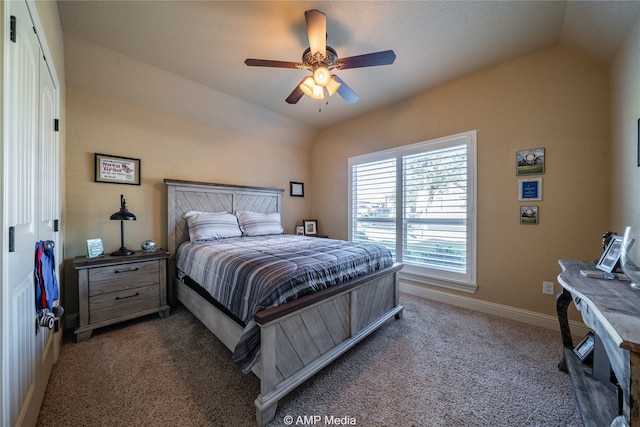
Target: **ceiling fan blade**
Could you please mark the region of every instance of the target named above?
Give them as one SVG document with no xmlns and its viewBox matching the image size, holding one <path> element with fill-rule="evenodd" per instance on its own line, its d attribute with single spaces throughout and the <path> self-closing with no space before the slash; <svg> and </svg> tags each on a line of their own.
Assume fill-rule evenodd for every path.
<svg viewBox="0 0 640 427">
<path fill-rule="evenodd" d="M 296 68 L 305 67 L 302 63 L 283 61 L 268 60 L 256 59 L 249 58 L 244 61 L 246 65 L 251 66 L 269 67 L 284 68 Z"/>
<path fill-rule="evenodd" d="M 396 56 L 393 50 L 386 50 L 388 51 L 383 51 L 338 59 L 336 62 L 340 64 L 337 68 L 344 69 L 366 67 L 393 64 L 396 58 Z"/>
<path fill-rule="evenodd" d="M 301 83 L 308 77 L 305 77 L 295 88 L 291 93 L 286 99 L 286 102 L 290 104 L 295 104 L 301 99 L 304 94 L 300 87 Z"/>
<path fill-rule="evenodd" d="M 339 76 L 334 75 L 333 78 L 341 85 L 337 90 L 338 94 L 340 94 L 343 99 L 349 104 L 353 104 L 359 100 L 359 96 L 349 87 L 345 84 L 343 80 L 338 77 Z"/>
<path fill-rule="evenodd" d="M 305 11 L 305 17 L 311 54 L 314 55 L 318 52 L 324 57 L 326 56 L 326 39 L 327 35 L 326 30 L 326 15 L 318 10 L 313 9 L 311 10 Z"/>
</svg>

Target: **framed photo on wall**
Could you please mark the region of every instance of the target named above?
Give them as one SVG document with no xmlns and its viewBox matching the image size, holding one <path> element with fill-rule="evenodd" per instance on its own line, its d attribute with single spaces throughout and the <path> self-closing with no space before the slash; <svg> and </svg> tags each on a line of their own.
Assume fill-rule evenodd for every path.
<svg viewBox="0 0 640 427">
<path fill-rule="evenodd" d="M 516 160 L 517 164 L 516 167 L 517 175 L 529 175 L 544 174 L 545 170 L 545 148 L 538 148 L 536 149 L 524 150 L 516 152 Z"/>
<path fill-rule="evenodd" d="M 295 197 L 304 197 L 304 184 L 300 182 L 290 182 L 290 196 Z"/>
<path fill-rule="evenodd" d="M 542 178 L 534 178 L 530 179 L 518 179 L 518 201 L 537 201 L 542 200 Z"/>
<path fill-rule="evenodd" d="M 140 159 L 130 158 L 104 154 L 99 153 L 95 153 L 94 158 L 94 182 L 136 185 L 140 185 Z"/>
<path fill-rule="evenodd" d="M 538 206 L 520 206 L 520 224 L 538 224 L 539 217 L 538 216 Z"/>
</svg>

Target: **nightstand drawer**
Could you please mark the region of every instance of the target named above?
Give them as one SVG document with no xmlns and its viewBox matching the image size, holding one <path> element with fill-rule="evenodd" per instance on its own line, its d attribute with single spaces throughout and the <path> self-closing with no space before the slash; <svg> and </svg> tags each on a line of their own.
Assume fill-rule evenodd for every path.
<svg viewBox="0 0 640 427">
<path fill-rule="evenodd" d="M 90 297 L 89 301 L 90 323 L 97 323 L 153 308 L 158 307 L 160 294 L 158 284 L 154 284 L 146 286 L 138 287 L 115 292 L 112 292 Z"/>
<path fill-rule="evenodd" d="M 89 270 L 89 297 L 111 292 L 115 292 L 152 284 L 157 284 L 159 281 L 159 267 L 160 263 L 157 261 L 145 261 L 147 262 L 132 263 L 119 265 L 100 267 Z"/>
</svg>

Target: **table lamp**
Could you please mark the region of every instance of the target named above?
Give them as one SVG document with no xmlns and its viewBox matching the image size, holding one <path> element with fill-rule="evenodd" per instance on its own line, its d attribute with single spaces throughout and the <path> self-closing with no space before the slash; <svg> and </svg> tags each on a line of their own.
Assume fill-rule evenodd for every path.
<svg viewBox="0 0 640 427">
<path fill-rule="evenodd" d="M 136 220 L 136 216 L 128 211 L 126 205 L 125 199 L 123 195 L 121 195 L 121 206 L 119 211 L 115 213 L 110 216 L 110 220 L 117 220 L 121 221 L 121 245 L 120 249 L 110 254 L 113 256 L 124 256 L 133 255 L 135 251 L 126 248 L 124 242 L 124 220 Z"/>
</svg>

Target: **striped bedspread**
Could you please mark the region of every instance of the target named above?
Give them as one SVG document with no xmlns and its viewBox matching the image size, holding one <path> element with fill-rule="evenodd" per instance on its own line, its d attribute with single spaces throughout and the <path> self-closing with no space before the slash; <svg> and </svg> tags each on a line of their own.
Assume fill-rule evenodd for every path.
<svg viewBox="0 0 640 427">
<path fill-rule="evenodd" d="M 233 353 L 233 360 L 247 374 L 259 358 L 259 328 L 253 319 L 255 313 L 296 299 L 303 296 L 392 265 L 393 261 L 390 251 L 378 244 L 364 244 L 321 238 L 287 235 L 271 235 L 255 237 L 239 237 L 194 244 L 187 242 L 180 246 L 176 255 L 176 263 L 180 274 L 187 275 L 197 282 L 232 313 L 245 323 L 245 330 Z"/>
</svg>

